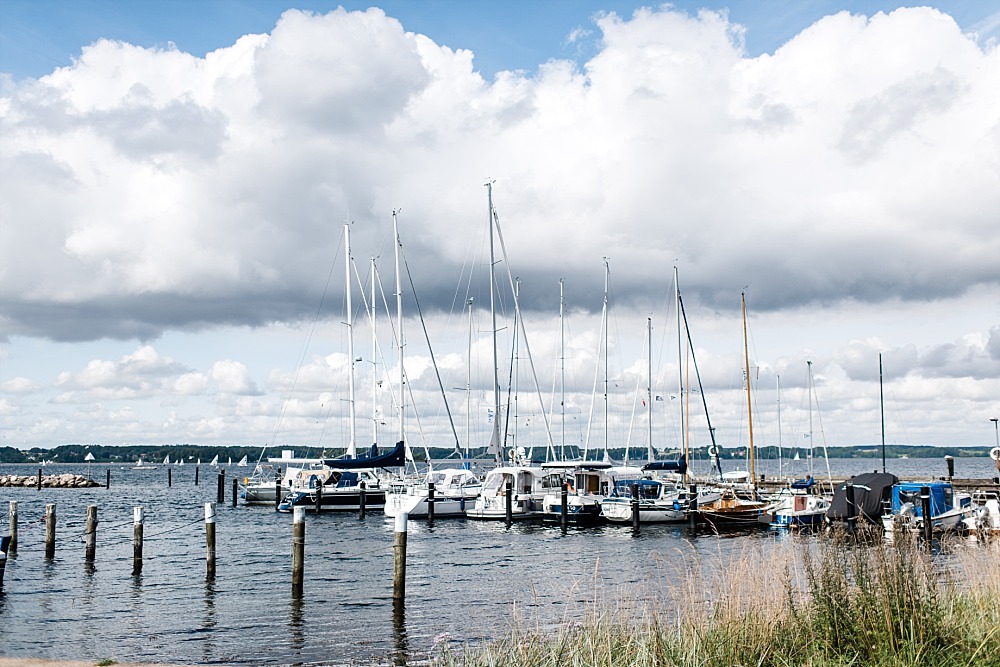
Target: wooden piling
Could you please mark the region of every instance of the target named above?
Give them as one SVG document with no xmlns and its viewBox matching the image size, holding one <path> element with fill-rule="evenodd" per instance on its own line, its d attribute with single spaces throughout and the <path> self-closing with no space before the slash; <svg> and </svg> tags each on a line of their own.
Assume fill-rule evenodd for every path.
<svg viewBox="0 0 1000 667">
<path fill-rule="evenodd" d="M 231 502 L 233 508 L 237 506 L 238 492 L 238 478 L 234 477 L 232 480 L 232 498 Z"/>
<path fill-rule="evenodd" d="M 278 472 L 275 481 L 275 498 L 274 505 L 275 511 L 277 511 L 281 502 L 282 490 L 281 479 L 280 472 Z"/>
<path fill-rule="evenodd" d="M 109 467 L 106 471 L 106 483 L 105 485 L 106 489 L 110 489 L 111 473 L 111 472 Z"/>
<path fill-rule="evenodd" d="M 696 484 L 689 485 L 688 516 L 689 526 L 691 530 L 695 530 L 697 526 L 698 508 L 698 488 Z"/>
<path fill-rule="evenodd" d="M 560 509 L 560 525 L 562 534 L 566 534 L 568 529 L 568 483 L 564 481 L 561 486 L 560 495 L 561 504 Z"/>
<path fill-rule="evenodd" d="M 505 485 L 505 519 L 506 527 L 510 528 L 512 524 L 513 500 L 513 483 L 509 478 Z"/>
<path fill-rule="evenodd" d="M 200 466 L 196 465 L 195 468 L 195 472 L 194 485 L 197 486 L 199 485 L 199 480 Z"/>
<path fill-rule="evenodd" d="M 210 580 L 215 578 L 216 568 L 216 503 L 205 503 L 206 552 L 206 577 Z"/>
<path fill-rule="evenodd" d="M 301 594 L 303 589 L 304 569 L 305 535 L 305 507 L 298 506 L 293 508 L 292 553 L 292 585 L 293 593 Z"/>
<path fill-rule="evenodd" d="M 45 559 L 53 559 L 55 555 L 56 539 L 56 506 L 53 502 L 45 505 L 45 522 L 46 526 L 45 547 Z"/>
<path fill-rule="evenodd" d="M 856 526 L 856 517 L 855 492 L 854 485 L 848 482 L 845 487 L 845 492 L 847 507 L 847 529 L 848 533 L 853 534 Z"/>
<path fill-rule="evenodd" d="M 922 486 L 920 492 L 921 507 L 923 518 L 923 533 L 927 549 L 931 549 L 933 533 L 932 508 L 931 501 L 931 492 L 929 486 Z"/>
<path fill-rule="evenodd" d="M 168 468 L 168 488 L 173 486 L 172 485 L 172 468 Z"/>
<path fill-rule="evenodd" d="M 96 534 L 98 522 L 97 515 L 97 505 L 91 505 L 87 507 L 86 518 L 85 541 L 85 560 L 92 563 L 95 559 L 96 551 Z"/>
<path fill-rule="evenodd" d="M 632 532 L 639 535 L 640 529 L 640 514 L 639 491 L 639 485 L 637 482 L 632 482 L 631 488 Z"/>
<path fill-rule="evenodd" d="M 2 594 L 4 574 L 7 560 L 7 556 L 11 540 L 11 536 L 2 536 L 0 539 L 0 592 Z"/>
<path fill-rule="evenodd" d="M 40 467 L 38 470 L 37 476 L 36 489 L 40 491 L 42 487 L 42 470 Z"/>
<path fill-rule="evenodd" d="M 217 500 L 218 504 L 225 504 L 225 470 L 223 469 L 218 473 L 218 477 Z"/>
<path fill-rule="evenodd" d="M 16 554 L 18 535 L 18 522 L 17 501 L 9 501 L 9 532 L 10 536 L 9 553 L 12 555 Z"/>
<path fill-rule="evenodd" d="M 428 495 L 427 499 L 428 509 L 428 523 L 433 523 L 434 519 L 435 502 L 435 486 L 434 482 L 428 482 Z"/>
<path fill-rule="evenodd" d="M 141 574 L 143 562 L 143 535 L 144 511 L 142 506 L 133 507 L 134 538 L 133 543 L 133 567 L 132 574 L 137 575 Z"/>
<path fill-rule="evenodd" d="M 400 513 L 395 518 L 394 546 L 393 601 L 401 601 L 405 599 L 406 560 L 408 513 Z"/>
<path fill-rule="evenodd" d="M 362 480 L 359 485 L 359 520 L 364 520 L 366 516 L 366 482 Z"/>
<path fill-rule="evenodd" d="M 315 511 L 318 515 L 322 511 L 323 489 L 323 481 L 318 479 L 317 478 L 315 489 Z"/>
</svg>

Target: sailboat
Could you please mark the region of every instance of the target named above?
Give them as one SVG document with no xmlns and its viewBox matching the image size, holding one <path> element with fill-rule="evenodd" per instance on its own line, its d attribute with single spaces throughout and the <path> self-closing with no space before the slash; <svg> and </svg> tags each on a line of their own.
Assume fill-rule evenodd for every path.
<svg viewBox="0 0 1000 667">
<path fill-rule="evenodd" d="M 248 465 L 248 455 L 244 455 L 239 461 L 237 464 L 238 467 L 247 467 Z"/>
<path fill-rule="evenodd" d="M 504 465 L 506 452 L 500 429 L 501 413 L 498 352 L 497 346 L 495 252 L 494 245 L 496 216 L 493 204 L 491 180 L 486 185 L 488 192 L 488 218 L 490 257 L 490 311 L 492 326 L 493 376 L 493 402 L 491 436 L 487 451 L 494 455 L 497 466 L 487 474 L 482 486 L 482 490 L 473 507 L 465 511 L 468 518 L 493 520 L 529 518 L 539 515 L 542 510 L 542 502 L 549 486 L 542 486 L 546 476 L 542 468 L 532 465 L 523 447 L 510 450 L 509 465 Z M 515 299 L 515 315 L 519 306 Z M 512 495 L 508 497 L 508 487 Z"/>
<path fill-rule="evenodd" d="M 169 465 L 172 463 L 171 462 L 169 454 L 164 458 L 163 463 L 163 465 Z"/>
<path fill-rule="evenodd" d="M 219 458 L 217 454 L 212 460 L 209 465 L 216 467 L 218 466 L 218 460 Z"/>
<path fill-rule="evenodd" d="M 157 466 L 150 464 L 144 463 L 141 456 L 140 456 L 134 466 L 132 466 L 132 470 L 155 470 Z"/>
<path fill-rule="evenodd" d="M 755 454 L 753 436 L 753 421 L 752 414 L 748 341 L 745 293 L 741 293 L 741 307 L 744 338 L 746 396 L 747 400 L 748 418 L 750 475 L 747 487 L 749 497 L 738 494 L 735 487 L 722 488 L 720 498 L 703 506 L 699 505 L 697 512 L 697 519 L 700 523 L 707 524 L 716 529 L 735 527 L 763 527 L 768 519 L 761 520 L 764 510 L 769 506 L 766 502 L 759 500 L 756 487 Z"/>
<path fill-rule="evenodd" d="M 826 513 L 830 506 L 830 498 L 819 492 L 811 467 L 813 458 L 810 454 L 809 459 L 810 469 L 805 478 L 794 481 L 786 488 L 779 492 L 776 503 L 770 510 L 771 519 L 770 526 L 781 527 L 795 528 L 807 526 L 817 526 L 825 523 Z M 808 437 L 811 451 L 813 440 L 812 418 L 814 389 L 812 369 L 812 361 L 807 361 L 808 375 L 807 390 L 809 394 L 809 430 Z M 828 479 L 829 477 L 829 461 L 827 456 Z"/>
</svg>

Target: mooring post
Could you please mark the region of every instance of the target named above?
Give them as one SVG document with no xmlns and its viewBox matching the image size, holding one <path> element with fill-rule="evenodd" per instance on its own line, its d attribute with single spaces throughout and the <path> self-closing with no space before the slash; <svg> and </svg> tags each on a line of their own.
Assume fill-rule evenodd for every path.
<svg viewBox="0 0 1000 667">
<path fill-rule="evenodd" d="M 393 592 L 393 601 L 401 601 L 405 599 L 406 557 L 407 543 L 408 513 L 403 512 L 395 516 L 394 551 Z"/>
<path fill-rule="evenodd" d="M 18 535 L 18 522 L 17 501 L 9 501 L 9 528 L 10 540 L 9 551 L 12 555 L 16 554 Z"/>
<path fill-rule="evenodd" d="M 692 531 L 697 528 L 698 506 L 698 488 L 696 484 L 691 484 L 688 491 L 689 495 L 687 509 L 689 526 Z"/>
<path fill-rule="evenodd" d="M 845 492 L 847 507 L 847 530 L 849 534 L 853 534 L 856 524 L 857 509 L 855 503 L 855 491 L 853 483 L 848 482 L 845 487 Z"/>
<path fill-rule="evenodd" d="M 12 538 L 9 536 L 0 537 L 0 593 L 3 589 L 3 582 L 8 552 Z"/>
<path fill-rule="evenodd" d="M 194 485 L 197 486 L 199 485 L 199 475 L 200 469 L 199 471 L 200 466 L 196 465 L 195 470 Z"/>
<path fill-rule="evenodd" d="M 206 554 L 206 575 L 207 579 L 214 579 L 216 571 L 216 503 L 205 503 Z"/>
<path fill-rule="evenodd" d="M 45 505 L 45 521 L 46 525 L 45 548 L 45 558 L 50 559 L 54 557 L 56 544 L 56 506 L 53 502 Z"/>
<path fill-rule="evenodd" d="M 428 518 L 428 523 L 433 523 L 434 519 L 435 503 L 435 482 L 428 482 L 428 494 L 427 498 L 428 512 L 427 516 Z"/>
<path fill-rule="evenodd" d="M 566 534 L 568 529 L 568 483 L 564 481 L 561 486 L 560 495 L 560 499 L 561 503 L 560 508 L 560 525 L 562 534 Z"/>
<path fill-rule="evenodd" d="M 168 468 L 168 488 L 173 486 L 172 485 L 172 468 Z"/>
<path fill-rule="evenodd" d="M 638 534 L 640 531 L 640 517 L 639 486 L 638 482 L 633 482 L 631 486 L 631 500 L 632 522 L 632 527 L 633 533 Z"/>
<path fill-rule="evenodd" d="M 106 483 L 105 485 L 106 489 L 110 489 L 111 473 L 110 469 L 109 467 L 106 471 Z"/>
<path fill-rule="evenodd" d="M 318 515 L 322 511 L 323 489 L 323 482 L 321 479 L 317 479 L 315 487 L 315 511 Z"/>
<path fill-rule="evenodd" d="M 39 468 L 38 471 L 37 476 L 36 489 L 40 491 L 42 487 L 42 468 Z"/>
<path fill-rule="evenodd" d="M 85 551 L 85 560 L 92 563 L 95 559 L 96 551 L 96 534 L 98 522 L 97 515 L 97 505 L 91 505 L 87 507 L 86 518 Z"/>
<path fill-rule="evenodd" d="M 362 480 L 359 485 L 359 519 L 361 520 L 365 519 L 366 515 L 366 482 Z"/>
<path fill-rule="evenodd" d="M 275 496 L 274 505 L 275 511 L 277 511 L 281 502 L 282 490 L 280 471 L 279 471 L 275 480 Z"/>
<path fill-rule="evenodd" d="M 933 531 L 933 522 L 931 502 L 931 494 L 929 486 L 922 486 L 920 492 L 921 506 L 923 522 L 923 532 L 928 550 L 930 550 L 932 541 Z"/>
<path fill-rule="evenodd" d="M 954 473 L 954 458 L 950 455 L 945 455 L 945 460 L 948 472 L 948 477 L 949 481 L 953 479 Z"/>
<path fill-rule="evenodd" d="M 142 572 L 143 556 L 143 535 L 144 511 L 142 506 L 135 506 L 133 510 L 134 536 L 133 543 L 133 566 L 132 575 L 138 575 Z"/>
<path fill-rule="evenodd" d="M 232 481 L 232 507 L 237 507 L 238 491 L 238 478 L 234 477 Z"/>
<path fill-rule="evenodd" d="M 305 508 L 300 506 L 293 507 L 292 556 L 292 583 L 293 593 L 301 594 L 303 587 L 305 540 Z"/>
<path fill-rule="evenodd" d="M 218 473 L 217 502 L 220 504 L 224 504 L 225 500 L 225 470 L 223 469 Z"/>
<path fill-rule="evenodd" d="M 512 480 L 508 479 L 505 485 L 505 519 L 506 527 L 510 528 L 512 524 L 513 502 L 513 484 Z"/>
</svg>

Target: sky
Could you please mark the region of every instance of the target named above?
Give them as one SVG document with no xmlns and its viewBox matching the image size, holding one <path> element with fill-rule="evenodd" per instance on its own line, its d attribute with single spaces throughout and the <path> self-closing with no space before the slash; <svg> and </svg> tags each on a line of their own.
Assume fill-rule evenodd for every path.
<svg viewBox="0 0 1000 667">
<path fill-rule="evenodd" d="M 734 447 L 757 445 L 995 445 L 1000 392 L 1000 2 L 689 2 L 655 5 L 624 1 L 303 3 L 239 0 L 155 2 L 3 0 L 0 4 L 0 445 L 21 448 L 100 443 L 347 447 L 406 440 L 412 447 L 486 446 L 494 417 L 494 366 L 502 389 L 501 421 L 515 446 L 655 447 L 657 452 L 710 441 L 706 410 L 721 446 Z M 492 193 L 497 364 L 493 362 L 488 184 Z M 679 346 L 675 299 L 675 266 L 688 323 Z M 400 412 L 400 359 L 406 374 Z"/>
</svg>

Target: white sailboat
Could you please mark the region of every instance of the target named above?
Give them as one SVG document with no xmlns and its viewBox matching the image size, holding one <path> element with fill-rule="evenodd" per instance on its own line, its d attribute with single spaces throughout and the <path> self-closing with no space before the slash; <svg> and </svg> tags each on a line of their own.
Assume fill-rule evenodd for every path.
<svg viewBox="0 0 1000 667">
<path fill-rule="evenodd" d="M 248 455 L 244 455 L 237 464 L 238 467 L 247 467 L 248 465 Z"/>
</svg>

